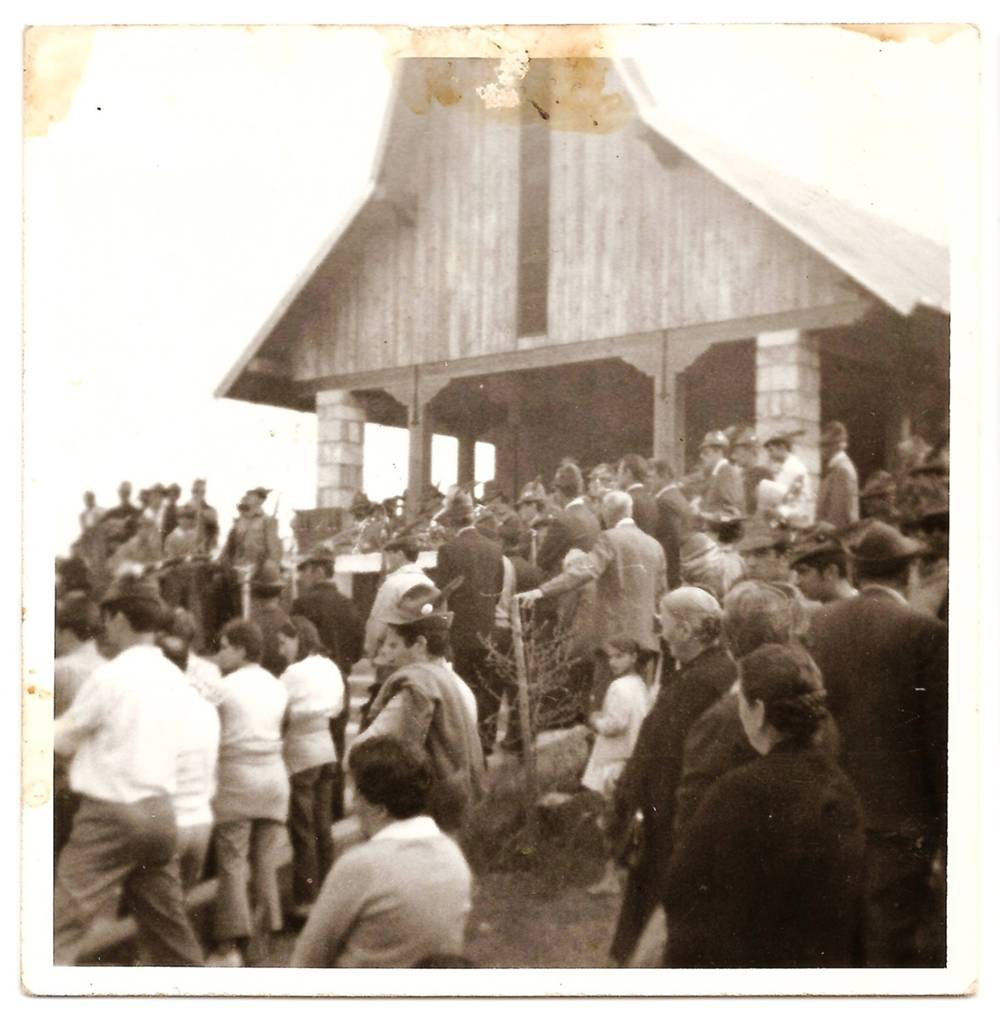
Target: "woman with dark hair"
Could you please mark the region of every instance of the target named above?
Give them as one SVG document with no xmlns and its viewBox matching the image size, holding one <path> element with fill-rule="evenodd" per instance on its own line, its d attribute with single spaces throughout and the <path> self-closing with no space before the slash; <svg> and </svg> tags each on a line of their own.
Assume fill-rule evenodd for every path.
<svg viewBox="0 0 1000 1023">
<path fill-rule="evenodd" d="M 307 914 L 333 861 L 332 822 L 332 802 L 337 758 L 329 723 L 342 711 L 345 699 L 345 687 L 340 671 L 323 649 L 316 626 L 304 616 L 296 616 L 279 628 L 278 647 L 280 655 L 289 665 L 279 679 L 286 689 L 288 701 L 284 719 L 283 754 L 290 778 L 291 791 L 288 823 L 293 852 L 293 886 L 294 914 L 302 917 Z"/>
<path fill-rule="evenodd" d="M 457 844 L 440 830 L 427 812 L 433 772 L 420 749 L 393 736 L 381 735 L 354 746 L 348 761 L 355 788 L 354 808 L 367 841 L 344 852 L 327 876 L 317 901 L 296 944 L 291 963 L 292 967 L 411 967 L 429 957 L 462 955 L 466 919 L 471 906 L 471 873 Z"/>
<path fill-rule="evenodd" d="M 485 759 L 477 728 L 474 702 L 469 700 L 468 690 L 443 660 L 447 652 L 451 615 L 434 610 L 440 595 L 436 588 L 419 583 L 401 596 L 387 616 L 388 629 L 380 650 L 380 660 L 393 670 L 373 702 L 368 727 L 355 742 L 360 745 L 378 736 L 392 735 L 424 751 L 430 760 L 432 783 L 429 799 L 430 813 L 442 828 L 451 832 L 461 828 L 467 809 L 484 793 Z"/>
<path fill-rule="evenodd" d="M 748 740 L 760 757 L 721 777 L 706 794 L 675 852 L 666 876 L 664 897 L 669 930 L 665 964 L 674 967 L 757 968 L 842 967 L 860 965 L 858 945 L 864 842 L 860 801 L 851 783 L 818 741 L 827 712 L 820 671 L 803 648 L 767 643 L 740 661 L 739 716 Z"/>
</svg>

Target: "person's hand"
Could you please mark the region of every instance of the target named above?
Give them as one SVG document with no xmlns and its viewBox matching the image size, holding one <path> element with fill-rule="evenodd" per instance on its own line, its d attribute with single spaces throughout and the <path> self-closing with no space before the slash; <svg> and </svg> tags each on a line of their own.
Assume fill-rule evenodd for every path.
<svg viewBox="0 0 1000 1023">
<path fill-rule="evenodd" d="M 517 600 L 522 607 L 528 608 L 532 607 L 537 600 L 541 599 L 544 595 L 541 589 L 534 589 L 532 590 L 523 592 L 517 594 Z"/>
</svg>

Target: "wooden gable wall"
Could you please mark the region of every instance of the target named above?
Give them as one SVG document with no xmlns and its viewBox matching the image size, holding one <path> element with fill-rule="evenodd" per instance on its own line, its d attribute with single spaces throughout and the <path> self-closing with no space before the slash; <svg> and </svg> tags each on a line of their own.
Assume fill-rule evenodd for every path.
<svg viewBox="0 0 1000 1023">
<path fill-rule="evenodd" d="M 387 135 L 383 178 L 373 198 L 297 301 L 275 339 L 290 360 L 292 376 L 299 381 L 508 352 L 521 348 L 643 333 L 835 304 L 858 293 L 844 275 L 711 175 L 643 127 L 633 114 L 615 131 L 550 131 L 547 337 L 518 339 L 518 295 L 521 117 L 487 112 L 468 83 L 490 77 L 464 61 L 452 95 L 422 95 L 427 62 L 413 60 L 404 72 Z"/>
</svg>

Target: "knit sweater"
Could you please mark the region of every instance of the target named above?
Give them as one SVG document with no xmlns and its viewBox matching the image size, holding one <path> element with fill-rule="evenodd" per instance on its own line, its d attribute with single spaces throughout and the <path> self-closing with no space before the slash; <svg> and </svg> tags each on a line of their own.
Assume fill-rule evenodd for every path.
<svg viewBox="0 0 1000 1023">
<path fill-rule="evenodd" d="M 345 852 L 330 871 L 295 948 L 291 963 L 292 967 L 377 967 L 406 968 L 415 966 L 424 956 L 462 953 L 465 924 L 471 905 L 471 873 L 456 842 L 440 832 L 430 817 L 416 817 L 390 824 L 368 841 Z"/>
</svg>

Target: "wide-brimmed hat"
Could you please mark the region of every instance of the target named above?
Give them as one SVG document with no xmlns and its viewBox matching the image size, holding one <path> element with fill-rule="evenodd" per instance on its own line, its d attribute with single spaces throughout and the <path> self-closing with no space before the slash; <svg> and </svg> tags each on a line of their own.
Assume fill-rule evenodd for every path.
<svg viewBox="0 0 1000 1023">
<path fill-rule="evenodd" d="M 482 503 L 488 503 L 497 499 L 506 500 L 506 496 L 497 480 L 488 480 L 483 485 Z"/>
<path fill-rule="evenodd" d="M 297 568 L 301 569 L 313 565 L 328 566 L 333 567 L 335 563 L 335 557 L 334 553 L 323 547 L 316 547 L 297 562 Z"/>
<path fill-rule="evenodd" d="M 699 446 L 699 450 L 711 447 L 719 448 L 725 450 L 729 450 L 729 441 L 725 433 L 720 430 L 714 430 L 707 433 Z"/>
<path fill-rule="evenodd" d="M 732 428 L 728 433 L 730 439 L 729 444 L 730 450 L 739 447 L 748 447 L 756 449 L 759 445 L 758 437 L 751 427 L 747 426 L 744 427 Z"/>
<path fill-rule="evenodd" d="M 849 548 L 849 552 L 859 566 L 889 565 L 893 563 L 906 561 L 925 553 L 924 545 L 904 535 L 893 527 L 877 520 L 869 526 L 859 540 Z"/>
<path fill-rule="evenodd" d="M 425 623 L 449 629 L 453 617 L 451 613 L 439 610 L 446 598 L 445 593 L 432 585 L 425 583 L 417 583 L 398 597 L 395 603 L 388 611 L 383 620 L 390 625 L 405 625 L 419 623 Z"/>
<path fill-rule="evenodd" d="M 790 449 L 794 440 L 804 435 L 806 430 L 799 429 L 789 431 L 777 432 L 773 433 L 764 443 L 764 447 L 769 447 L 773 445 L 780 445 L 788 447 Z"/>
<path fill-rule="evenodd" d="M 789 546 L 789 538 L 786 530 L 778 528 L 773 528 L 764 523 L 754 521 L 749 525 L 740 541 L 736 544 L 736 550 L 740 553 L 753 553 L 772 549 L 783 550 Z"/>
<path fill-rule="evenodd" d="M 848 441 L 848 433 L 846 428 L 842 422 L 838 421 L 829 421 L 823 427 L 820 439 L 820 445 L 846 444 Z"/>
<path fill-rule="evenodd" d="M 268 560 L 263 563 L 251 579 L 250 588 L 252 596 L 267 597 L 278 596 L 284 588 L 281 576 L 280 567 L 273 561 Z"/>
<path fill-rule="evenodd" d="M 801 536 L 791 551 L 790 568 L 800 563 L 805 563 L 818 556 L 830 553 L 845 552 L 845 547 L 835 527 L 825 522 L 819 522 Z"/>
<path fill-rule="evenodd" d="M 894 477 L 887 470 L 877 470 L 868 478 L 859 494 L 859 499 L 885 498 L 896 495 L 897 487 Z"/>
<path fill-rule="evenodd" d="M 159 607 L 163 606 L 157 583 L 151 578 L 130 573 L 126 573 L 114 578 L 108 590 L 100 602 L 102 607 L 125 601 L 142 601 Z"/>
<path fill-rule="evenodd" d="M 538 481 L 533 481 L 525 485 L 521 492 L 517 501 L 517 506 L 519 507 L 524 504 L 535 504 L 544 506 L 547 502 L 547 495 L 544 486 Z"/>
<path fill-rule="evenodd" d="M 253 488 L 248 489 L 245 496 L 254 495 L 259 497 L 261 501 L 265 500 L 271 492 L 271 490 L 263 487 L 258 486 Z"/>
<path fill-rule="evenodd" d="M 688 562 L 692 560 L 718 551 L 718 546 L 706 533 L 696 532 L 689 535 L 681 545 L 679 551 L 682 563 Z"/>
<path fill-rule="evenodd" d="M 474 507 L 472 496 L 464 489 L 456 485 L 450 488 L 444 500 L 444 506 L 437 516 L 438 520 L 444 524 L 469 518 L 473 515 Z"/>
<path fill-rule="evenodd" d="M 383 551 L 388 552 L 402 552 L 407 556 L 408 560 L 412 561 L 416 559 L 420 550 L 419 540 L 411 534 L 394 537 L 384 545 Z"/>
</svg>

